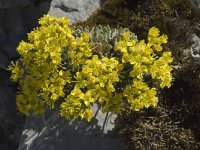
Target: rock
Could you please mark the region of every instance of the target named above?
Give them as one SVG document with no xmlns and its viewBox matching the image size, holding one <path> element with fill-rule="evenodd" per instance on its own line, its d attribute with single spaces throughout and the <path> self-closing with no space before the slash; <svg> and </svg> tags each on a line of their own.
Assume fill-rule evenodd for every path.
<svg viewBox="0 0 200 150">
<path fill-rule="evenodd" d="M 50 0 L 42 0 L 44 1 L 38 0 L 38 3 L 36 0 L 36 2 L 31 4 L 24 7 L 22 7 L 20 8 L 20 12 L 23 14 L 20 16 L 23 24 L 23 26 L 25 30 L 25 36 L 26 38 L 26 34 L 31 31 L 37 26 L 38 26 L 38 19 L 40 18 L 49 11 L 51 2 Z"/>
<path fill-rule="evenodd" d="M 193 7 L 198 8 L 200 8 L 200 0 L 190 0 Z"/>
<path fill-rule="evenodd" d="M 7 144 L 5 141 L 6 141 L 6 137 L 4 131 L 0 125 L 0 149 L 3 149 L 1 150 L 5 149 L 5 148 Z"/>
<path fill-rule="evenodd" d="M 51 4 L 50 10 L 49 10 L 48 14 L 51 15 L 55 15 L 59 17 L 63 17 L 64 16 L 68 17 L 71 21 L 71 23 L 74 23 L 80 20 L 86 20 L 89 15 L 101 6 L 102 2 L 102 0 L 80 0 L 76 1 L 72 0 L 53 0 Z"/>
<path fill-rule="evenodd" d="M 191 57 L 193 57 L 195 59 L 200 61 L 200 38 L 195 34 L 193 34 L 190 39 L 191 42 L 193 43 L 190 48 Z"/>
<path fill-rule="evenodd" d="M 25 126 L 23 131 L 19 149 L 17 150 L 47 150 L 45 149 L 54 150 L 58 149 L 61 150 L 119 150 L 125 150 L 124 146 L 120 143 L 114 128 L 113 120 L 114 120 L 116 116 L 111 114 L 105 115 L 107 114 L 102 114 L 100 110 L 95 105 L 93 109 L 95 110 L 94 116 L 91 122 L 89 123 L 84 120 L 74 120 L 68 121 L 65 119 L 60 117 L 59 112 L 59 108 L 56 110 L 47 110 L 47 112 L 41 116 L 31 117 L 27 118 Z"/>
<path fill-rule="evenodd" d="M 27 36 L 27 33 L 31 31 L 35 27 L 36 27 L 38 23 L 38 19 L 45 14 L 46 14 L 49 9 L 51 0 L 0 0 L 0 98 L 0 142 L 0 150 L 16 150 L 18 146 L 23 126 L 25 121 L 23 116 L 19 115 L 19 113 L 16 109 L 15 99 L 16 91 L 16 86 L 10 80 L 10 72 L 6 70 L 10 63 L 9 61 L 19 58 L 19 54 L 16 52 L 16 48 L 21 40 L 25 40 Z"/>
<path fill-rule="evenodd" d="M 2 9 L 1 19 L 4 20 L 1 24 L 2 24 L 1 28 L 6 36 L 4 37 L 4 41 L 5 42 L 1 43 L 1 52 L 3 52 L 9 59 L 17 57 L 19 57 L 16 51 L 16 48 L 19 42 L 20 41 L 25 38 L 26 32 L 25 28 L 24 27 L 20 13 L 21 13 L 20 9 L 17 7 L 14 8 L 6 9 L 3 11 Z"/>
<path fill-rule="evenodd" d="M 0 53 L 0 68 L 3 69 L 7 69 L 9 64 L 10 64 L 9 59 L 2 53 Z"/>
<path fill-rule="evenodd" d="M 10 60 L 14 59 L 19 58 L 19 54 L 16 52 L 16 48 L 21 40 L 25 40 L 27 36 L 28 31 L 29 32 L 38 25 L 38 19 L 42 17 L 45 13 L 46 14 L 49 9 L 51 0 L 45 0 L 41 1 L 35 0 L 21 0 L 15 1 L 15 0 L 11 0 L 5 1 L 7 0 L 0 0 L 0 4 L 4 4 L 6 5 L 4 9 L 3 10 L 0 6 L 0 45 L 1 47 L 0 52 L 3 52 L 9 59 Z M 13 1 L 13 5 L 9 5 L 9 7 L 7 7 L 7 3 L 11 3 Z"/>
<path fill-rule="evenodd" d="M 2 9 L 14 7 L 24 6 L 30 3 L 31 0 L 0 0 L 0 9 Z"/>
<path fill-rule="evenodd" d="M 190 59 L 194 60 L 194 63 L 199 64 L 200 64 L 200 39 L 197 35 L 193 33 L 194 34 L 190 34 L 188 40 L 190 44 L 191 42 L 191 46 L 187 49 L 184 50 L 184 53 L 185 57 Z"/>
<path fill-rule="evenodd" d="M 191 4 L 193 8 L 192 12 L 194 16 L 198 17 L 199 19 L 200 17 L 200 0 L 190 0 Z"/>
<path fill-rule="evenodd" d="M 19 142 L 19 138 L 20 138 L 23 126 L 23 122 L 22 124 L 21 120 L 16 120 L 20 118 L 21 117 L 16 117 L 16 119 L 10 118 L 8 116 L 0 115 L 0 119 L 1 123 L 0 122 L 0 127 L 2 131 L 0 131 L 2 135 L 0 139 L 3 138 L 3 140 L 1 140 L 0 145 L 0 149 L 3 150 L 16 150 L 18 147 Z"/>
<path fill-rule="evenodd" d="M 7 73 L 4 71 L 0 70 L 0 98 L 0 125 L 1 131 L 0 139 L 3 138 L 3 140 L 1 140 L 0 147 L 0 149 L 5 150 L 14 150 L 18 147 L 19 139 L 20 138 L 24 123 L 24 117 L 20 116 L 16 109 L 15 100 L 16 87 L 9 86 L 8 83 Z"/>
<path fill-rule="evenodd" d="M 176 70 L 180 70 L 181 68 L 181 66 L 177 65 L 171 67 Z"/>
<path fill-rule="evenodd" d="M 0 45 L 1 45 L 5 42 L 6 36 L 4 31 L 2 27 L 0 25 Z"/>
</svg>

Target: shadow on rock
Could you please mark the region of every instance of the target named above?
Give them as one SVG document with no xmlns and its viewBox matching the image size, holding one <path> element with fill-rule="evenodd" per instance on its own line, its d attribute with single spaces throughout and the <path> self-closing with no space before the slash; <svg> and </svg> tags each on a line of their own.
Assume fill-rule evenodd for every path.
<svg viewBox="0 0 200 150">
<path fill-rule="evenodd" d="M 1 150 L 16 150 L 18 146 L 22 130 L 24 125 L 25 119 L 24 117 L 20 115 L 18 111 L 16 110 L 15 97 L 17 89 L 17 85 L 13 84 L 10 80 L 10 72 L 6 70 L 11 61 L 19 58 L 19 54 L 16 52 L 16 48 L 21 40 L 26 40 L 27 36 L 27 32 L 29 32 L 38 25 L 38 19 L 42 16 L 48 12 L 50 6 L 51 0 L 45 0 L 41 1 L 37 0 L 17 0 L 19 1 L 11 0 L 0 0 L 0 142 L 1 140 L 0 147 Z"/>
<path fill-rule="evenodd" d="M 115 115 L 109 113 L 103 114 L 100 109 L 95 104 L 93 107 L 94 112 L 94 116 L 90 123 L 84 120 L 74 120 L 68 121 L 64 118 L 60 118 L 59 110 L 47 110 L 47 112 L 41 116 L 34 117 L 30 117 L 26 120 L 26 124 L 23 132 L 22 137 L 20 144 L 19 150 L 28 150 L 26 149 L 36 150 L 40 149 L 41 150 L 49 149 L 52 150 L 56 149 L 63 150 L 95 150 L 122 150 L 124 149 L 123 145 L 119 142 L 117 134 L 115 130 L 114 124 L 113 122 L 116 117 Z"/>
</svg>

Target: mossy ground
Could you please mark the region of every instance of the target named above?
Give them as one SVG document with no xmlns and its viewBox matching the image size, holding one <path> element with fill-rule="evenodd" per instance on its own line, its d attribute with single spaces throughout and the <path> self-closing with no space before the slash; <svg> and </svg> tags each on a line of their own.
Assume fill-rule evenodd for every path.
<svg viewBox="0 0 200 150">
<path fill-rule="evenodd" d="M 155 124 L 158 129 L 154 130 L 149 130 L 148 128 L 148 134 L 152 134 L 155 136 L 164 136 L 166 141 L 173 137 L 168 134 L 162 135 L 161 129 L 165 126 L 168 131 L 182 135 L 175 138 L 177 143 L 177 140 L 180 147 L 175 147 L 175 142 L 173 148 L 178 149 L 200 149 L 199 142 L 200 144 L 200 93 L 200 73 L 199 68 L 192 68 L 193 63 L 182 58 L 182 54 L 184 49 L 190 46 L 187 42 L 189 32 L 192 33 L 200 34 L 200 32 L 197 27 L 200 22 L 200 16 L 196 13 L 189 0 L 162 0 L 164 1 L 156 0 L 107 0 L 102 8 L 98 10 L 84 22 L 79 22 L 75 25 L 86 27 L 92 27 L 99 24 L 104 25 L 109 25 L 112 27 L 119 27 L 128 28 L 137 35 L 139 40 L 147 38 L 148 29 L 154 26 L 160 29 L 161 33 L 168 35 L 169 39 L 168 43 L 164 48 L 164 50 L 169 50 L 172 52 L 174 60 L 172 64 L 175 65 L 181 65 L 183 69 L 180 71 L 175 71 L 173 72 L 175 79 L 174 83 L 170 89 L 164 89 L 163 91 L 159 91 L 160 102 L 158 108 L 148 110 L 144 113 L 138 112 L 130 112 L 130 111 L 122 113 L 117 121 L 120 126 L 120 133 L 122 138 L 127 144 L 129 149 L 137 149 L 136 145 L 137 141 L 135 135 L 142 139 L 146 130 L 147 130 L 142 124 L 148 122 L 152 116 L 147 112 L 159 112 L 165 109 L 167 115 L 164 120 L 158 115 L 154 115 L 157 119 Z M 151 142 L 151 136 L 149 136 L 146 142 L 157 144 L 164 144 L 168 143 L 160 139 L 157 141 Z M 149 146 L 143 145 L 143 149 L 154 149 L 150 143 Z M 134 130 L 140 130 L 141 134 L 133 134 Z M 170 147 L 161 147 L 164 149 L 170 149 Z M 155 127 L 151 121 L 151 128 Z M 168 123 L 172 120 L 172 124 Z"/>
<path fill-rule="evenodd" d="M 112 27 L 121 27 L 128 28 L 137 35 L 139 40 L 147 38 L 148 31 L 150 27 L 155 26 L 160 29 L 161 33 L 167 34 L 169 38 L 169 41 L 166 48 L 171 50 L 178 57 L 174 58 L 177 59 L 180 54 L 180 51 L 184 48 L 188 47 L 187 43 L 185 43 L 187 37 L 186 35 L 190 30 L 191 32 L 195 29 L 198 22 L 198 17 L 194 12 L 193 14 L 193 9 L 189 1 L 190 0 L 176 0 L 178 1 L 170 0 L 166 0 L 162 1 L 158 0 L 107 0 L 104 6 L 89 17 L 89 19 L 84 22 L 78 22 L 76 26 L 91 27 L 98 24 L 105 25 L 109 25 Z"/>
</svg>

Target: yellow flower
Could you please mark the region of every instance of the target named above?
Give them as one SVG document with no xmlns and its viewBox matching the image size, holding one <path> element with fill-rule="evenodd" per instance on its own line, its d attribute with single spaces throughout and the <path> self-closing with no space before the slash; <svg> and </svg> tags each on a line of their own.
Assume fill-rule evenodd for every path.
<svg viewBox="0 0 200 150">
<path fill-rule="evenodd" d="M 158 28 L 154 27 L 150 28 L 149 31 L 148 36 L 150 37 L 154 37 L 154 38 L 159 36 L 159 32 L 160 32 Z"/>
<path fill-rule="evenodd" d="M 18 62 L 17 61 L 15 65 L 12 61 L 11 64 L 12 65 L 10 65 L 8 70 L 9 70 L 12 72 L 11 76 L 11 80 L 15 82 L 17 82 L 23 77 L 24 71 L 21 67 L 20 67 Z"/>
<path fill-rule="evenodd" d="M 165 35 L 161 35 L 163 36 L 160 36 L 161 43 L 167 43 L 168 37 Z"/>
<path fill-rule="evenodd" d="M 93 115 L 92 114 L 92 110 L 91 109 L 87 109 L 82 113 L 80 113 L 81 118 L 85 118 L 88 122 L 91 120 Z"/>
</svg>

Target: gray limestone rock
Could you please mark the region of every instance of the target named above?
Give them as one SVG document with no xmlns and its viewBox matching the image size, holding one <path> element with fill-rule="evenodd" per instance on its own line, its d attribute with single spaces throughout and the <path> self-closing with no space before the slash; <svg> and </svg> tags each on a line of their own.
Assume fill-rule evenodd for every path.
<svg viewBox="0 0 200 150">
<path fill-rule="evenodd" d="M 200 38 L 195 34 L 194 34 L 190 37 L 190 41 L 194 44 L 191 45 L 190 50 L 191 57 L 195 59 L 200 61 Z"/>
<path fill-rule="evenodd" d="M 23 131 L 19 149 L 17 150 L 57 150 L 55 149 L 64 150 L 120 150 L 124 150 L 124 144 L 120 143 L 116 133 L 114 129 L 114 120 L 116 116 L 110 113 L 106 114 L 101 113 L 98 107 L 95 105 L 93 109 L 95 113 L 92 121 L 88 123 L 87 121 L 83 120 L 74 120 L 68 121 L 64 118 L 61 118 L 59 114 L 59 110 L 49 110 L 44 114 L 40 116 L 27 118 L 25 126 Z"/>
<path fill-rule="evenodd" d="M 200 0 L 190 0 L 193 7 L 200 8 Z"/>
<path fill-rule="evenodd" d="M 65 16 L 69 18 L 71 21 L 71 23 L 74 23 L 81 20 L 86 20 L 89 15 L 101 6 L 102 2 L 102 0 L 77 0 L 79 1 L 71 0 L 53 0 L 51 4 L 50 10 L 49 11 L 49 15 L 55 15 L 61 17 Z"/>
<path fill-rule="evenodd" d="M 184 50 L 184 54 L 185 58 L 188 58 L 193 60 L 195 64 L 200 64 L 200 38 L 195 34 L 190 34 L 188 40 L 189 43 L 191 43 L 191 46 L 187 49 Z"/>
<path fill-rule="evenodd" d="M 192 13 L 193 11 L 193 15 L 194 15 L 199 18 L 200 18 L 200 0 L 190 0 L 191 4 L 193 8 Z"/>
</svg>

